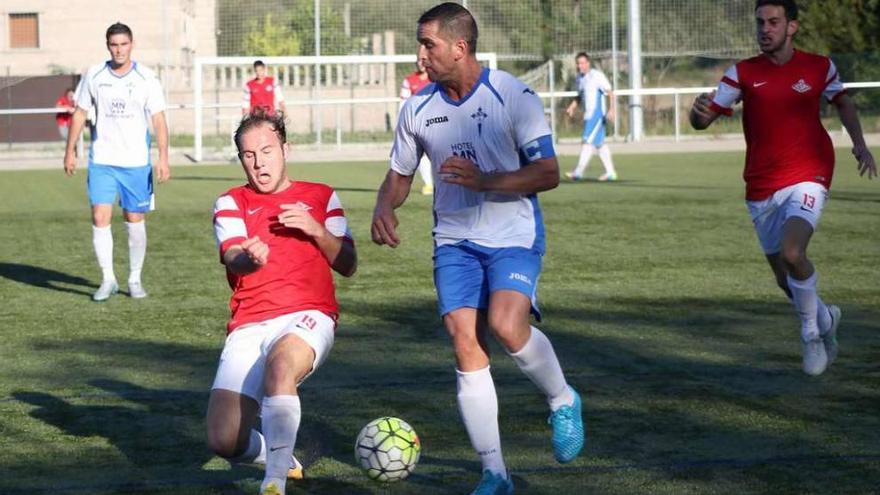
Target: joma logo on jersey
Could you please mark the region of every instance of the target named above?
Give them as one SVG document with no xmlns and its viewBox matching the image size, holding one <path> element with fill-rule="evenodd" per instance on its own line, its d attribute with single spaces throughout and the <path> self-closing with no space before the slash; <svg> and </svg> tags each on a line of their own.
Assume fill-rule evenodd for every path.
<svg viewBox="0 0 880 495">
<path fill-rule="evenodd" d="M 791 87 L 791 88 L 800 93 L 805 93 L 811 90 L 813 88 L 807 84 L 804 80 L 805 79 L 801 79 Z"/>
<path fill-rule="evenodd" d="M 514 272 L 511 272 L 509 276 L 510 281 L 511 280 L 515 280 L 526 283 L 527 284 L 531 286 L 533 284 L 532 283 L 531 279 L 527 276 L 523 274 Z"/>
<path fill-rule="evenodd" d="M 426 128 L 432 125 L 432 124 L 436 124 L 448 122 L 448 120 L 449 120 L 447 116 L 439 116 L 441 117 L 436 117 L 427 119 L 426 122 L 425 126 Z"/>
</svg>

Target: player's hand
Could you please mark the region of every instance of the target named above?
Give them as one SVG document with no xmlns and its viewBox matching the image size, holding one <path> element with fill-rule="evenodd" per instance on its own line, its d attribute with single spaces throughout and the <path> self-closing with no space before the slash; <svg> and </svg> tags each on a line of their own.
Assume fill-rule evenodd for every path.
<svg viewBox="0 0 880 495">
<path fill-rule="evenodd" d="M 854 147 L 852 151 L 858 163 L 857 164 L 860 176 L 864 176 L 866 172 L 869 180 L 878 176 L 875 160 L 869 149 L 864 145 L 859 145 Z"/>
<path fill-rule="evenodd" d="M 255 236 L 242 242 L 240 246 L 252 263 L 258 267 L 264 266 L 268 262 L 269 249 L 268 245 Z"/>
<path fill-rule="evenodd" d="M 484 175 L 478 166 L 473 162 L 467 159 L 457 156 L 452 156 L 443 162 L 439 170 L 440 177 L 445 182 L 460 185 L 473 191 L 480 192 L 484 189 Z"/>
<path fill-rule="evenodd" d="M 310 214 L 306 208 L 299 204 L 280 204 L 282 211 L 278 216 L 278 222 L 285 227 L 299 230 L 310 237 L 314 238 L 323 235 L 328 231 Z"/>
<path fill-rule="evenodd" d="M 709 93 L 703 93 L 698 96 L 695 100 L 693 106 L 693 110 L 701 116 L 711 116 L 712 112 L 711 107 L 712 99 L 713 101 L 715 94 L 714 90 Z"/>
<path fill-rule="evenodd" d="M 378 245 L 387 245 L 395 249 L 401 241 L 395 230 L 399 223 L 395 213 L 393 209 L 387 209 L 377 208 L 374 212 L 371 229 L 372 241 Z"/>
<path fill-rule="evenodd" d="M 155 168 L 156 177 L 159 183 L 163 183 L 171 179 L 171 173 L 169 165 L 167 160 L 160 157 L 158 163 Z"/>
<path fill-rule="evenodd" d="M 573 106 L 568 106 L 566 109 L 566 115 L 570 118 L 572 118 L 574 116 L 575 108 L 571 107 Z"/>
<path fill-rule="evenodd" d="M 77 166 L 77 159 L 76 154 L 66 150 L 63 163 L 65 174 L 69 177 L 75 174 Z"/>
</svg>

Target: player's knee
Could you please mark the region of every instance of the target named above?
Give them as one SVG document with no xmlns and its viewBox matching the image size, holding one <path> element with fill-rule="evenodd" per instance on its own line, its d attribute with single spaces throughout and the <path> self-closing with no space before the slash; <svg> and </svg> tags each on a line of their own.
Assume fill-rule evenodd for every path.
<svg viewBox="0 0 880 495">
<path fill-rule="evenodd" d="M 518 336 L 521 323 L 516 316 L 508 312 L 495 311 L 489 313 L 489 325 L 495 337 L 504 348 L 508 350 L 516 346 L 519 340 Z"/>
<path fill-rule="evenodd" d="M 232 431 L 228 428 L 218 429 L 209 427 L 207 436 L 209 449 L 216 455 L 227 459 L 234 458 L 243 454 L 246 446 L 239 445 L 237 432 Z"/>
<path fill-rule="evenodd" d="M 782 251 L 781 256 L 783 262 L 789 271 L 803 264 L 806 260 L 806 252 L 798 246 L 785 246 Z"/>
</svg>

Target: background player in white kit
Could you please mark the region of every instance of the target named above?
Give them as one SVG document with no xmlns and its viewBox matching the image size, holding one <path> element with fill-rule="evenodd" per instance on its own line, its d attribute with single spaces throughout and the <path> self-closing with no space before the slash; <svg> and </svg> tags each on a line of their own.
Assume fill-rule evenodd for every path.
<svg viewBox="0 0 880 495">
<path fill-rule="evenodd" d="M 614 119 L 614 106 L 606 103 L 606 97 L 609 103 L 613 101 L 612 87 L 606 76 L 599 69 L 592 68 L 589 56 L 585 52 L 581 52 L 576 55 L 576 65 L 578 73 L 576 79 L 578 93 L 584 107 L 584 130 L 582 136 L 583 143 L 578 162 L 574 170 L 565 174 L 570 180 L 581 180 L 594 153 L 597 152 L 606 172 L 597 179 L 600 181 L 613 181 L 617 179 L 617 174 L 614 167 L 610 149 L 605 142 L 605 126 L 607 121 Z M 574 99 L 567 108 L 566 112 L 569 117 L 573 116 L 578 104 L 578 99 Z"/>
<path fill-rule="evenodd" d="M 430 9 L 418 20 L 419 57 L 434 84 L 406 101 L 399 120 L 389 170 L 378 194 L 371 233 L 375 243 L 396 247 L 400 242 L 394 210 L 404 203 L 422 154 L 427 154 L 433 164 L 440 164 L 439 181 L 435 186 L 434 273 L 440 312 L 452 340 L 457 368 L 458 402 L 464 425 L 483 465 L 483 476 L 474 494 L 510 494 L 514 487 L 503 460 L 498 423 L 498 401 L 490 371 L 486 338 L 490 331 L 519 366 L 546 396 L 551 409 L 552 441 L 557 461 L 570 462 L 582 451 L 584 439 L 580 397 L 567 383 L 548 337 L 528 323 L 530 311 L 540 318 L 535 302 L 544 246 L 543 220 L 536 193 L 558 186 L 559 170 L 542 104 L 534 92 L 507 72 L 484 70 L 476 59 L 477 26 L 471 14 L 460 5 L 449 2 Z"/>
<path fill-rule="evenodd" d="M 101 285 L 92 297 L 96 301 L 104 301 L 119 290 L 113 267 L 113 240 L 111 230 L 112 208 L 117 196 L 122 207 L 128 233 L 130 269 L 128 281 L 129 295 L 135 299 L 148 296 L 140 281 L 146 250 L 145 213 L 154 209 L 154 201 L 150 152 L 150 123 L 157 140 L 159 159 L 155 168 L 157 179 L 162 183 L 170 178 L 168 159 L 168 134 L 165 116 L 165 100 L 159 81 L 154 72 L 132 60 L 133 37 L 129 26 L 116 22 L 106 30 L 106 42 L 112 59 L 93 67 L 83 76 L 76 99 L 77 110 L 73 115 L 64 158 L 64 168 L 69 177 L 77 168 L 76 143 L 90 109 L 95 109 L 96 118 L 92 131 L 92 143 L 89 153 L 88 192 L 92 213 L 94 249 L 103 275 Z"/>
<path fill-rule="evenodd" d="M 233 293 L 230 302 L 231 318 L 227 325 L 228 334 L 211 392 L 207 416 L 208 444 L 215 453 L 233 462 L 265 463 L 266 468 L 261 494 L 283 495 L 287 477 L 301 477 L 301 469 L 292 457 L 301 418 L 301 405 L 296 387 L 325 361 L 333 344 L 338 310 L 331 269 L 344 276 L 353 276 L 357 265 L 356 253 L 339 198 L 328 185 L 290 180 L 285 162 L 289 154 L 283 115 L 260 112 L 244 117 L 234 136 L 248 184 L 228 190 L 215 202 L 214 227 L 221 258 Z M 256 429 L 259 413 L 262 418 L 262 434 Z"/>
</svg>

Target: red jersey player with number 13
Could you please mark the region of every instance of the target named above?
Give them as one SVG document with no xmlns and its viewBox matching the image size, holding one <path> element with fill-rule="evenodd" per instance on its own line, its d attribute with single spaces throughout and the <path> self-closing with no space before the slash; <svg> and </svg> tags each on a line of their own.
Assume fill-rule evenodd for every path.
<svg viewBox="0 0 880 495">
<path fill-rule="evenodd" d="M 820 100 L 823 96 L 834 105 L 853 142 L 860 175 L 877 176 L 875 160 L 865 143 L 855 106 L 843 87 L 834 64 L 828 57 L 808 53 L 793 49 L 793 38 L 798 29 L 798 8 L 793 0 L 757 0 L 755 12 L 758 43 L 762 54 L 742 61 L 728 69 L 715 93 L 700 95 L 693 104 L 690 116 L 692 126 L 699 130 L 706 129 L 720 114 L 731 115 L 731 108 L 739 101 L 743 102 L 743 125 L 747 146 L 745 172 L 746 200 L 759 240 L 779 285 L 792 301 L 801 322 L 801 343 L 804 373 L 819 376 L 837 355 L 836 335 L 841 313 L 837 306 L 824 304 L 817 294 L 817 274 L 806 254 L 809 241 L 818 224 L 832 179 L 835 158 L 831 140 L 820 120 Z"/>
</svg>

